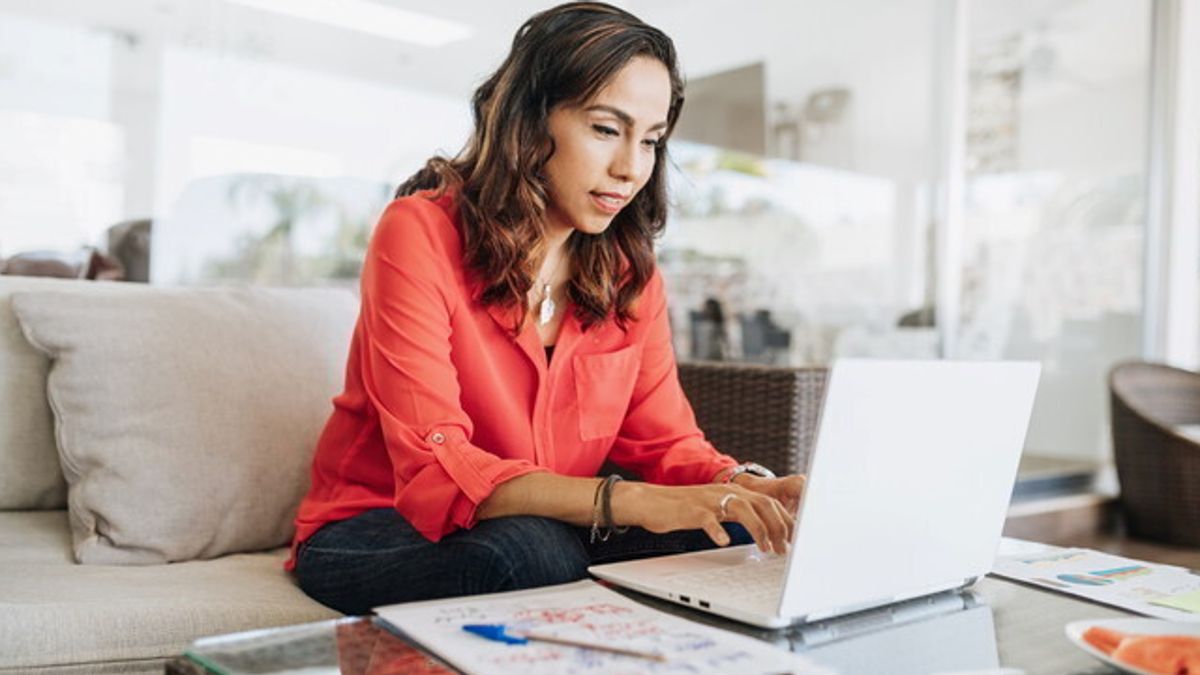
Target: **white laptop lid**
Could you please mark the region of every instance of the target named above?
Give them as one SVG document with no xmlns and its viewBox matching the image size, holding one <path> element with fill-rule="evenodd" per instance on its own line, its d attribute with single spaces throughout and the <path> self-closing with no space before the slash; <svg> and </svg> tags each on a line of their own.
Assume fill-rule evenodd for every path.
<svg viewBox="0 0 1200 675">
<path fill-rule="evenodd" d="M 886 361 L 856 359 L 835 361 L 830 377 L 780 606 L 780 616 L 818 618 L 855 607 L 908 598 L 953 586 L 989 572 L 998 546 L 1033 404 L 1041 366 L 1034 362 Z"/>
</svg>

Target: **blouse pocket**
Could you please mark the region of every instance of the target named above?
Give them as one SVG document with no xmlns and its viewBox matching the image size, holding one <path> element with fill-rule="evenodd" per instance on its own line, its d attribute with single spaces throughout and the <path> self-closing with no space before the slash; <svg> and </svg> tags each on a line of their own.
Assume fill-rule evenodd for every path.
<svg viewBox="0 0 1200 675">
<path fill-rule="evenodd" d="M 585 441 L 616 436 L 624 419 L 638 375 L 639 353 L 636 344 L 614 352 L 599 354 L 576 355 L 573 360 L 576 392 L 578 402 L 581 439 Z"/>
</svg>

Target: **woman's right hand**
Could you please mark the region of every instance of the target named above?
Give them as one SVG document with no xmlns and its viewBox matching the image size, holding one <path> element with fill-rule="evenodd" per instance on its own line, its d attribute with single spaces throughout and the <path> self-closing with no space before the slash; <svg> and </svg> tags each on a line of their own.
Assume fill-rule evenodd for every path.
<svg viewBox="0 0 1200 675">
<path fill-rule="evenodd" d="M 795 525 L 794 518 L 779 500 L 735 484 L 706 484 L 683 486 L 665 486 L 630 481 L 614 484 L 611 497 L 614 520 L 618 526 L 633 525 L 657 533 L 688 529 L 703 529 L 718 546 L 729 545 L 729 538 L 721 522 L 738 522 L 748 531 L 762 552 L 786 553 Z"/>
</svg>

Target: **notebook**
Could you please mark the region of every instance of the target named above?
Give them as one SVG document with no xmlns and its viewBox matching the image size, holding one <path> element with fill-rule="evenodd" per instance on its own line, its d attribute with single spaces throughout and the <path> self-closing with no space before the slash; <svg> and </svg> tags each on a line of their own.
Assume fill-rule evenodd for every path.
<svg viewBox="0 0 1200 675">
<path fill-rule="evenodd" d="M 832 365 L 793 539 L 786 555 L 762 554 L 752 545 L 592 566 L 591 574 L 618 585 L 754 625 L 775 628 L 845 615 L 968 586 L 991 569 L 997 550 L 1041 371 L 1037 362 L 912 361 L 844 359 Z"/>
</svg>

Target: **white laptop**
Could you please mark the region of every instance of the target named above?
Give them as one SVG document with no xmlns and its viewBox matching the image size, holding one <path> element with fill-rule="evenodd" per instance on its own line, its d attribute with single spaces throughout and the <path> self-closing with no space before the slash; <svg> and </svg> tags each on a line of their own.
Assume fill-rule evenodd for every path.
<svg viewBox="0 0 1200 675">
<path fill-rule="evenodd" d="M 760 554 L 754 544 L 589 567 L 596 576 L 625 587 L 755 625 L 772 628 L 830 618 L 970 585 L 992 569 L 1033 405 L 1040 369 L 1037 362 L 900 361 L 848 359 L 835 361 L 830 374 L 793 540 L 786 555 Z"/>
</svg>

